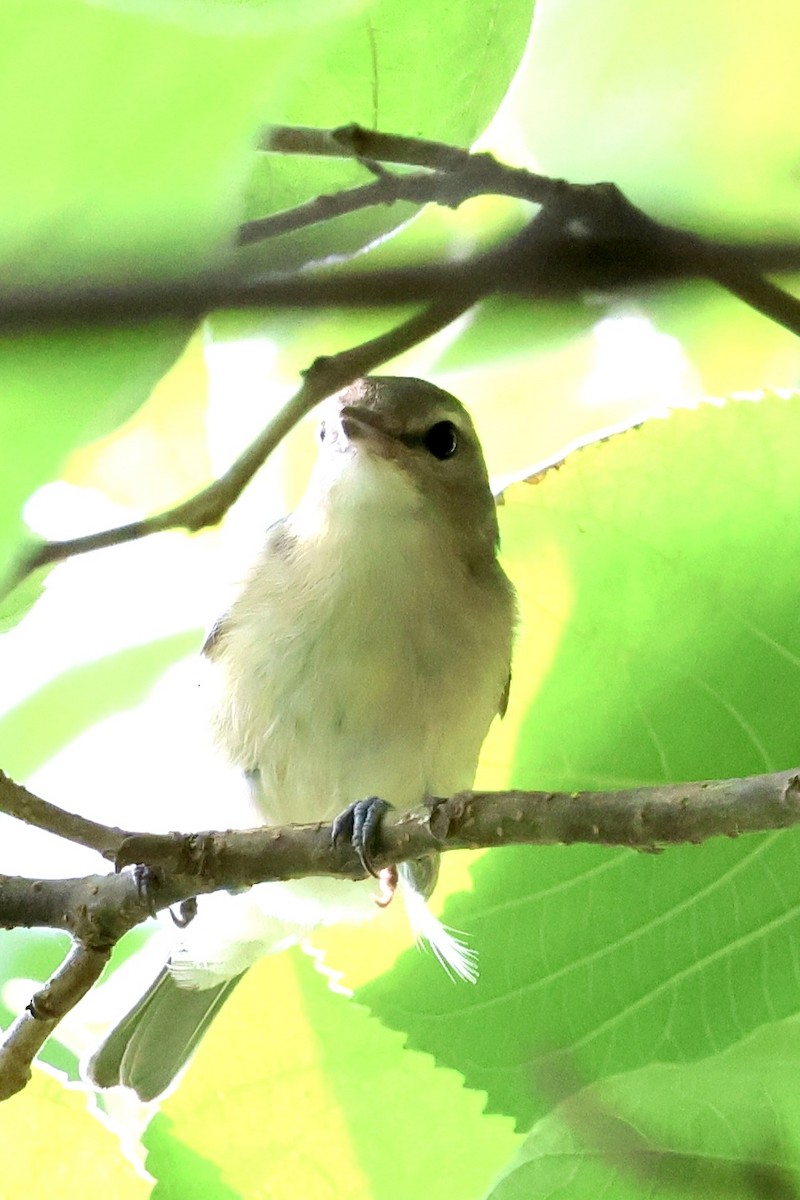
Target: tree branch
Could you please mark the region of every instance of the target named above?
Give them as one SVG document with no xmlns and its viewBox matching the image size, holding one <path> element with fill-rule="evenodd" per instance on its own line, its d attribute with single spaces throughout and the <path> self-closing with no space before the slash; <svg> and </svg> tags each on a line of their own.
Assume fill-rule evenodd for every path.
<svg viewBox="0 0 800 1200">
<path fill-rule="evenodd" d="M 800 270 L 800 244 L 793 242 L 724 243 L 692 238 L 694 253 L 688 253 L 688 235 L 678 229 L 671 232 L 682 239 L 680 254 L 671 254 L 663 241 L 655 255 L 649 243 L 601 233 L 585 237 L 578 221 L 550 244 L 547 255 L 522 257 L 516 239 L 501 244 L 500 248 L 461 260 L 377 270 L 305 270 L 238 279 L 229 274 L 193 276 L 182 280 L 135 280 L 123 283 L 88 282 L 68 287 L 34 288 L 0 291 L 0 333 L 52 325 L 57 327 L 130 325 L 168 316 L 199 320 L 209 311 L 271 306 L 307 308 L 395 306 L 441 299 L 456 303 L 500 293 L 535 300 L 555 300 L 600 293 L 617 294 L 667 283 L 712 278 L 708 264 L 727 265 L 739 274 L 782 273 Z"/>
<path fill-rule="evenodd" d="M 757 278 L 761 273 L 800 270 L 800 246 L 797 242 L 740 244 L 711 241 L 649 219 L 610 184 L 578 185 L 500 164 L 491 157 L 429 142 L 372 133 L 350 126 L 334 131 L 281 128 L 271 133 L 267 145 L 298 153 L 347 153 L 371 166 L 375 160 L 358 156 L 360 150 L 436 169 L 430 176 L 393 177 L 384 173 L 376 184 L 342 193 L 341 201 L 324 197 L 266 219 L 260 231 L 286 231 L 319 219 L 326 204 L 334 215 L 397 197 L 455 205 L 472 194 L 501 193 L 544 205 L 561 223 L 548 219 L 549 238 L 543 245 L 536 216 L 521 232 L 489 251 L 464 260 L 417 264 L 402 268 L 363 271 L 307 268 L 255 277 L 238 277 L 229 269 L 175 280 L 141 279 L 121 283 L 88 281 L 68 287 L 17 289 L 0 292 L 0 330 L 8 331 L 43 325 L 128 324 L 165 316 L 199 319 L 210 310 L 272 305 L 305 307 L 393 305 L 439 299 L 455 303 L 499 293 L 539 300 L 634 289 L 681 280 L 711 278 L 800 335 L 800 304 L 784 292 L 779 306 L 775 286 Z M 255 227 L 247 222 L 244 237 Z"/>
<path fill-rule="evenodd" d="M 22 1090 L 31 1079 L 31 1065 L 37 1053 L 63 1017 L 76 1005 L 98 980 L 110 956 L 110 948 L 106 950 L 89 949 L 76 943 L 72 947 L 65 960 L 41 989 L 35 993 L 26 1009 L 10 1026 L 0 1046 L 0 1102 Z"/>
<path fill-rule="evenodd" d="M 787 828 L 800 822 L 800 774 L 795 770 L 740 779 L 648 786 L 610 792 L 464 792 L 445 799 L 436 799 L 406 814 L 388 813 L 382 822 L 380 846 L 372 856 L 376 868 L 446 850 L 498 847 L 517 844 L 603 844 L 655 852 L 667 844 L 699 843 L 711 837 Z M 285 879 L 318 874 L 357 877 L 364 875 L 350 851 L 331 847 L 328 824 L 192 834 L 132 835 L 119 848 L 117 866 L 145 862 L 162 870 L 226 881 L 224 886 L 249 885 L 271 878 Z M 268 862 L 270 875 L 263 874 Z"/>
<path fill-rule="evenodd" d="M 96 851 L 112 861 L 127 835 L 125 831 L 98 823 L 80 815 L 63 810 L 30 792 L 22 785 L 13 780 L 0 769 L 0 812 L 19 819 L 29 825 L 55 834 L 80 845 Z"/>
<path fill-rule="evenodd" d="M 500 163 L 489 154 L 469 154 L 464 151 L 464 158 L 455 169 L 401 175 L 383 172 L 378 179 L 358 187 L 323 195 L 291 209 L 243 223 L 239 228 L 238 244 L 246 244 L 289 232 L 369 207 L 405 201 L 417 205 L 432 203 L 455 209 L 468 199 L 487 194 L 501 195 L 540 204 L 549 203 L 566 194 L 580 192 L 582 185 L 573 185 Z"/>
<path fill-rule="evenodd" d="M 0 926 L 45 927 L 68 931 L 76 942 L 67 959 L 10 1029 L 0 1050 L 0 1100 L 16 1092 L 28 1082 L 31 1060 L 60 1019 L 96 982 L 117 939 L 155 912 L 205 893 L 271 881 L 319 875 L 362 879 L 365 873 L 352 847 L 332 845 L 329 824 L 167 834 L 128 833 L 68 814 L 1 777 L 0 809 L 107 855 L 114 849 L 118 873 L 53 880 L 0 876 Z M 625 846 L 653 852 L 668 844 L 698 843 L 710 837 L 787 828 L 800 822 L 800 774 L 797 769 L 740 779 L 662 785 L 607 792 L 463 792 L 446 799 L 436 799 L 408 813 L 387 813 L 380 828 L 380 842 L 372 858 L 377 868 L 447 850 L 523 844 L 583 843 Z"/>
<path fill-rule="evenodd" d="M 371 856 L 377 868 L 447 850 L 498 847 L 519 844 L 596 844 L 656 851 L 669 844 L 699 843 L 709 838 L 787 828 L 800 823 L 800 769 L 727 780 L 655 785 L 607 792 L 469 791 L 430 801 L 407 813 L 389 812 L 382 821 L 379 845 Z M 107 903 L 126 909 L 125 929 L 155 908 L 169 907 L 191 895 L 264 882 L 319 875 L 364 878 L 364 871 L 350 846 L 332 846 L 329 823 L 257 827 L 252 829 L 159 834 L 130 832 L 89 822 L 92 842 L 81 827 L 84 820 L 32 796 L 35 825 L 72 839 L 71 823 L 75 822 L 76 840 L 108 857 L 113 853 L 117 870 L 141 863 L 156 871 L 157 893 L 143 903 L 118 876 L 96 876 L 88 880 L 18 880 L 0 876 L 0 925 L 44 925 L 66 929 L 90 945 L 101 945 L 120 936 Z M 1 790 L 0 809 L 12 812 Z M 74 892 L 90 888 L 75 901 Z M 26 819 L 19 805 L 13 813 Z"/>
<path fill-rule="evenodd" d="M 443 171 L 459 169 L 470 157 L 470 151 L 441 142 L 399 135 L 381 133 L 352 123 L 332 129 L 297 126 L 272 125 L 265 128 L 258 143 L 258 149 L 269 152 L 330 157 L 343 157 L 424 167 Z"/>
<path fill-rule="evenodd" d="M 166 312 L 199 316 L 213 308 L 241 306 L 264 301 L 309 305 L 329 303 L 370 304 L 438 297 L 426 310 L 377 338 L 312 365 L 299 392 L 224 475 L 187 501 L 146 519 L 79 538 L 38 545 L 24 558 L 0 595 L 4 595 L 35 569 L 68 557 L 178 527 L 195 531 L 218 522 L 288 430 L 320 400 L 446 325 L 478 299 L 500 291 L 536 298 L 618 290 L 673 278 L 710 278 L 757 310 L 800 336 L 800 300 L 757 274 L 755 267 L 800 267 L 800 246 L 741 246 L 714 243 L 658 223 L 632 205 L 613 185 L 572 185 L 497 163 L 492 157 L 421 142 L 418 159 L 449 164 L 436 175 L 384 176 L 371 184 L 243 226 L 245 237 L 285 231 L 364 204 L 412 198 L 456 205 L 468 196 L 491 190 L 544 203 L 524 229 L 494 249 L 462 262 L 341 274 L 304 272 L 252 281 L 206 278 L 175 283 L 143 283 L 107 288 L 92 286 L 61 292 L 34 292 L 0 299 L 0 328 L 46 319 L 109 321 L 142 319 Z M 411 156 L 415 141 L 370 133 L 372 150 L 387 143 L 394 154 Z M 299 131 L 299 142 L 339 145 L 340 131 Z M 347 126 L 344 148 L 364 133 Z M 292 140 L 284 127 L 273 139 L 278 146 Z"/>
</svg>

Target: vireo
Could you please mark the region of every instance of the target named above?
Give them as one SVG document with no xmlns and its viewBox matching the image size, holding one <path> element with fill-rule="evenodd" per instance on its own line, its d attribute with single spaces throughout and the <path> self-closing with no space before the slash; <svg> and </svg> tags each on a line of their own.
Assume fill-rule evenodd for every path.
<svg viewBox="0 0 800 1200">
<path fill-rule="evenodd" d="M 203 647 L 220 685 L 215 718 L 216 736 L 227 757 L 245 772 L 260 820 L 268 824 L 328 821 L 345 811 L 335 828 L 351 830 L 365 859 L 363 816 L 369 832 L 380 805 L 354 806 L 374 796 L 402 810 L 416 806 L 427 796 L 445 796 L 470 787 L 486 730 L 507 702 L 515 608 L 514 591 L 497 560 L 498 523 L 482 452 L 471 418 L 456 398 L 428 383 L 412 378 L 374 377 L 359 380 L 328 403 L 319 429 L 320 451 L 307 491 L 295 511 L 269 529 L 263 551 L 228 613 L 218 621 Z M 87 1076 L 99 1087 L 127 1084 L 146 1100 L 161 1094 L 184 1064 L 216 1011 L 255 958 L 302 939 L 314 927 L 375 914 L 373 882 L 311 878 L 259 886 L 244 894 L 200 898 L 198 917 L 186 930 L 161 975 L 87 1063 Z M 437 859 L 402 864 L 398 878 L 412 925 L 449 969 L 469 979 L 474 973 L 471 953 L 430 914 L 425 903 L 436 882 Z"/>
</svg>

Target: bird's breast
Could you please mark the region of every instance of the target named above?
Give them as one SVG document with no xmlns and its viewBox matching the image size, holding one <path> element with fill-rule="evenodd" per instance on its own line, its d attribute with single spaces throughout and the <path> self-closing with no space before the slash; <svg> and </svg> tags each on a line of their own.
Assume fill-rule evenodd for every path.
<svg viewBox="0 0 800 1200">
<path fill-rule="evenodd" d="M 369 528 L 348 539 L 328 529 L 298 545 L 294 556 L 256 575 L 232 611 L 221 668 L 226 675 L 218 718 L 219 735 L 230 756 L 244 767 L 259 769 L 261 814 L 271 823 L 327 820 L 355 799 L 377 794 L 398 807 L 411 807 L 428 794 L 448 794 L 471 784 L 482 740 L 497 709 L 508 671 L 512 619 L 509 596 L 468 573 L 416 516 L 393 522 L 391 536 L 370 536 Z"/>
</svg>

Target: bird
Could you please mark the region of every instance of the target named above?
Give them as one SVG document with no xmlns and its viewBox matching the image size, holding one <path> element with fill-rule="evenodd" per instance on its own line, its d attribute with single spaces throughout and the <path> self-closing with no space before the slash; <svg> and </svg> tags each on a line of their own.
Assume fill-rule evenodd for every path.
<svg viewBox="0 0 800 1200">
<path fill-rule="evenodd" d="M 232 605 L 213 627 L 202 648 L 213 677 L 213 732 L 219 749 L 245 777 L 259 822 L 270 825 L 332 821 L 333 838 L 350 837 L 368 869 L 370 844 L 387 805 L 403 810 L 471 787 L 488 726 L 507 708 L 516 612 L 515 592 L 498 559 L 499 534 L 495 503 L 476 429 L 465 407 L 451 394 L 422 379 L 375 375 L 357 380 L 326 403 L 319 429 L 319 453 L 305 493 L 294 510 L 269 528 L 261 551 Z M 214 1016 L 256 958 L 299 941 L 314 927 L 374 916 L 374 882 L 325 877 L 261 884 L 245 895 L 222 893 L 199 899 L 199 914 L 183 933 L 153 984 L 89 1059 L 83 1074 L 94 1087 L 128 1086 L 143 1100 L 156 1099 L 179 1075 Z M 398 882 L 412 926 L 454 975 L 475 978 L 474 953 L 431 915 L 426 903 L 437 881 L 438 855 L 402 864 L 384 877 L 384 904 Z M 204 916 L 209 901 L 215 902 L 214 919 Z"/>
</svg>

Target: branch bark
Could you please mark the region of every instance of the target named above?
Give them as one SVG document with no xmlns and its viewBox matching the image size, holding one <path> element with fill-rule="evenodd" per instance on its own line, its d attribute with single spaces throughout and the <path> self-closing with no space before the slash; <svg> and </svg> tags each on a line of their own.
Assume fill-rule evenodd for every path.
<svg viewBox="0 0 800 1200">
<path fill-rule="evenodd" d="M 104 825 L 74 813 L 66 811 L 35 795 L 0 770 L 0 812 L 18 819 L 30 825 L 58 835 L 85 847 L 95 850 L 112 861 L 126 836 L 125 831 Z"/>
<path fill-rule="evenodd" d="M 89 949 L 76 942 L 64 961 L 42 988 L 35 993 L 26 1009 L 8 1029 L 0 1047 L 0 1102 L 22 1090 L 30 1080 L 33 1059 L 60 1021 L 97 982 L 110 956 L 110 948 L 106 950 Z"/>
<path fill-rule="evenodd" d="M 89 281 L 67 287 L 0 290 L 0 332 L 6 333 L 41 327 L 128 326 L 170 316 L 199 321 L 209 311 L 271 306 L 313 309 L 334 306 L 358 308 L 427 303 L 438 297 L 451 303 L 499 294 L 534 300 L 558 300 L 601 293 L 617 295 L 677 282 L 714 278 L 725 266 L 739 276 L 800 271 L 800 244 L 793 242 L 728 243 L 692 238 L 694 249 L 689 253 L 686 231 L 670 231 L 683 242 L 670 255 L 664 242 L 654 254 L 651 244 L 602 232 L 586 237 L 579 232 L 580 222 L 549 244 L 547 256 L 523 256 L 514 238 L 494 250 L 462 259 L 383 269 L 337 271 L 330 268 L 238 278 L 231 274 L 192 276 L 182 280 L 136 280 L 122 283 Z M 800 334 L 800 322 L 791 330 Z"/>
<path fill-rule="evenodd" d="M 59 1021 L 97 981 L 117 939 L 155 912 L 209 892 L 271 881 L 318 875 L 363 879 L 364 871 L 352 847 L 332 845 L 329 824 L 167 834 L 132 833 L 86 821 L 45 802 L 2 776 L 0 810 L 116 858 L 117 873 L 53 880 L 0 876 L 0 926 L 47 927 L 68 931 L 75 941 L 68 957 L 8 1031 L 0 1050 L 0 1100 L 14 1094 L 28 1082 L 32 1059 Z M 787 828 L 800 822 L 800 771 L 794 770 L 740 779 L 662 785 L 599 793 L 511 792 L 464 792 L 445 799 L 436 799 L 408 813 L 388 813 L 382 822 L 379 845 L 371 857 L 376 868 L 451 849 L 580 842 L 630 847 L 654 853 L 669 844 L 698 843 L 710 837 Z"/>
<path fill-rule="evenodd" d="M 784 829 L 800 823 L 800 767 L 786 771 L 737 779 L 667 784 L 606 792 L 470 791 L 431 801 L 407 813 L 389 812 L 382 821 L 379 843 L 371 857 L 376 868 L 448 850 L 574 843 L 623 846 L 653 853 L 671 844 L 700 843 L 712 837 Z M 330 824 L 262 826 L 247 830 L 157 834 L 126 831 L 90 822 L 95 850 L 114 859 L 118 874 L 61 880 L 26 880 L 0 875 L 0 926 L 47 926 L 66 930 L 86 944 L 101 949 L 152 913 L 197 894 L 313 875 L 364 878 L 359 858 L 349 846 L 332 845 Z M 79 818 L 39 799 L 32 823 L 83 845 L 90 844 Z M 125 867 L 145 865 L 153 872 L 147 896 Z M 6 794 L 0 790 L 0 810 L 10 812 Z"/>
<path fill-rule="evenodd" d="M 540 845 L 581 843 L 628 847 L 653 853 L 670 844 L 700 843 L 711 837 L 781 829 L 800 823 L 800 774 L 797 770 L 728 780 L 668 784 L 615 791 L 562 793 L 532 791 L 464 792 L 445 799 L 434 799 L 407 814 L 390 813 L 382 820 L 380 845 L 372 857 L 376 868 L 446 850 L 487 848 L 523 844 Z M 271 878 L 292 878 L 316 874 L 364 876 L 352 853 L 331 846 L 329 825 L 257 828 L 252 830 L 179 835 L 132 835 L 123 841 L 117 857 L 117 866 L 145 862 L 162 870 L 212 879 L 220 886 L 248 885 L 265 880 L 264 867 L 269 862 Z"/>
</svg>

